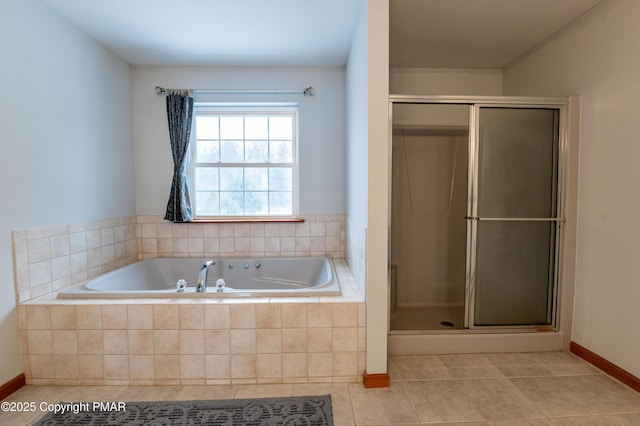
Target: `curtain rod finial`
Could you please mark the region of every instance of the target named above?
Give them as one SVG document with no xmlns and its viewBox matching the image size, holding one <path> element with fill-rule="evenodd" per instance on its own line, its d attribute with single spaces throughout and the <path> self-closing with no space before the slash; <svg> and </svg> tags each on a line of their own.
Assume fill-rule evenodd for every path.
<svg viewBox="0 0 640 426">
<path fill-rule="evenodd" d="M 162 95 L 166 94 L 166 89 L 159 86 L 156 86 L 155 89 L 156 94 L 158 95 Z"/>
<path fill-rule="evenodd" d="M 303 91 L 304 96 L 315 96 L 315 88 L 312 86 L 306 87 Z"/>
</svg>

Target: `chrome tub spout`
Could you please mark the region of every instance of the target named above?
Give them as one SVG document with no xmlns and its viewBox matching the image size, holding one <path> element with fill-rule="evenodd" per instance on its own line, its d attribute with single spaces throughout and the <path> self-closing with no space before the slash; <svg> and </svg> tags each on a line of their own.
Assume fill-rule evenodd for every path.
<svg viewBox="0 0 640 426">
<path fill-rule="evenodd" d="M 197 280 L 196 292 L 206 292 L 208 268 L 216 264 L 214 260 L 209 260 L 204 263 L 199 272 Z"/>
</svg>

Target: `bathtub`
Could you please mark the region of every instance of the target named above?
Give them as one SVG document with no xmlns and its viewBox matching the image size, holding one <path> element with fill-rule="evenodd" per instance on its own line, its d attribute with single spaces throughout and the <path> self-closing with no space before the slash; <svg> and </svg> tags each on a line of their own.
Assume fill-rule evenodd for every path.
<svg viewBox="0 0 640 426">
<path fill-rule="evenodd" d="M 240 258 L 218 259 L 194 258 L 154 258 L 135 263 L 112 271 L 90 280 L 83 284 L 58 293 L 57 298 L 137 298 L 196 297 L 203 298 L 240 297 L 341 296 L 340 288 L 332 261 L 329 257 L 295 257 L 293 258 Z M 215 264 L 209 266 L 206 292 L 195 292 L 198 274 L 204 263 L 209 260 L 214 260 Z M 225 285 L 222 291 L 217 291 L 216 282 L 220 279 L 224 280 Z M 178 291 L 177 286 L 179 280 L 187 281 L 184 291 Z"/>
</svg>

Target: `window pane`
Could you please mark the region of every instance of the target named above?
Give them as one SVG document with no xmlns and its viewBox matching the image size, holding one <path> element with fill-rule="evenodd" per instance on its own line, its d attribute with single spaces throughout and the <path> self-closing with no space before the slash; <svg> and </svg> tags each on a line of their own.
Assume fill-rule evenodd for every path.
<svg viewBox="0 0 640 426">
<path fill-rule="evenodd" d="M 292 207 L 293 206 L 292 199 L 292 192 L 269 192 L 269 198 L 270 214 L 275 215 L 291 215 L 293 210 Z"/>
<path fill-rule="evenodd" d="M 219 141 L 206 141 L 198 140 L 196 146 L 197 151 L 196 154 L 196 162 L 217 162 L 220 160 L 219 155 Z"/>
<path fill-rule="evenodd" d="M 243 121 L 244 121 L 242 116 L 220 116 L 220 139 L 243 139 Z"/>
<path fill-rule="evenodd" d="M 220 191 L 243 191 L 243 168 L 219 168 L 220 174 Z"/>
<path fill-rule="evenodd" d="M 268 118 L 265 116 L 256 116 L 252 117 L 248 115 L 245 119 L 245 139 L 267 139 L 269 131 L 268 122 Z"/>
<path fill-rule="evenodd" d="M 245 214 L 250 215 L 264 215 L 268 214 L 268 192 L 245 192 Z"/>
<path fill-rule="evenodd" d="M 244 192 L 220 192 L 220 215 L 240 215 L 244 214 Z"/>
<path fill-rule="evenodd" d="M 269 116 L 269 135 L 270 139 L 277 139 L 292 140 L 293 130 L 293 122 L 292 117 L 288 116 Z"/>
<path fill-rule="evenodd" d="M 265 139 L 261 141 L 247 141 L 245 144 L 245 161 L 252 163 L 264 163 L 269 161 L 268 153 L 268 143 Z"/>
<path fill-rule="evenodd" d="M 269 189 L 272 191 L 292 191 L 292 170 L 289 168 L 269 168 Z"/>
<path fill-rule="evenodd" d="M 218 130 L 219 132 L 218 123 L 218 116 L 196 116 L 196 139 L 218 139 Z"/>
<path fill-rule="evenodd" d="M 219 215 L 219 192 L 200 192 L 200 191 L 196 193 L 196 205 L 197 203 L 196 214 L 199 215 L 208 216 Z"/>
<path fill-rule="evenodd" d="M 244 187 L 245 191 L 267 191 L 269 187 L 268 173 L 266 168 L 244 168 Z"/>
<path fill-rule="evenodd" d="M 239 163 L 244 162 L 244 143 L 241 141 L 228 141 L 224 140 L 220 142 L 221 160 L 223 162 Z"/>
<path fill-rule="evenodd" d="M 207 191 L 217 191 L 219 188 L 218 169 L 214 168 L 208 168 L 198 167 L 195 171 L 196 190 L 200 191 L 202 190 Z"/>
<path fill-rule="evenodd" d="M 225 110 L 212 106 L 196 105 L 194 109 L 195 115 L 195 138 L 191 145 L 192 154 L 189 159 L 194 170 L 189 175 L 193 187 L 194 215 L 199 216 L 292 216 L 295 196 L 292 189 L 298 185 L 293 181 L 296 164 L 296 116 L 288 108 L 266 111 L 249 105 L 245 111 L 236 108 Z"/>
<path fill-rule="evenodd" d="M 269 149 L 270 162 L 275 163 L 293 163 L 293 158 L 292 141 L 271 141 Z"/>
</svg>

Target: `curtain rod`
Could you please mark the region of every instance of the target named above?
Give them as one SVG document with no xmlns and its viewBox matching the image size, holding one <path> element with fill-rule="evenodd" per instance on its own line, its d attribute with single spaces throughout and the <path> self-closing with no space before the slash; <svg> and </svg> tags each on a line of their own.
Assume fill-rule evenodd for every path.
<svg viewBox="0 0 640 426">
<path fill-rule="evenodd" d="M 302 94 L 305 96 L 315 96 L 315 88 L 312 86 L 300 90 L 267 89 L 266 90 L 254 89 L 194 89 L 194 92 L 202 94 Z M 156 85 L 155 90 L 156 94 L 161 96 L 166 94 L 167 89 Z"/>
</svg>

